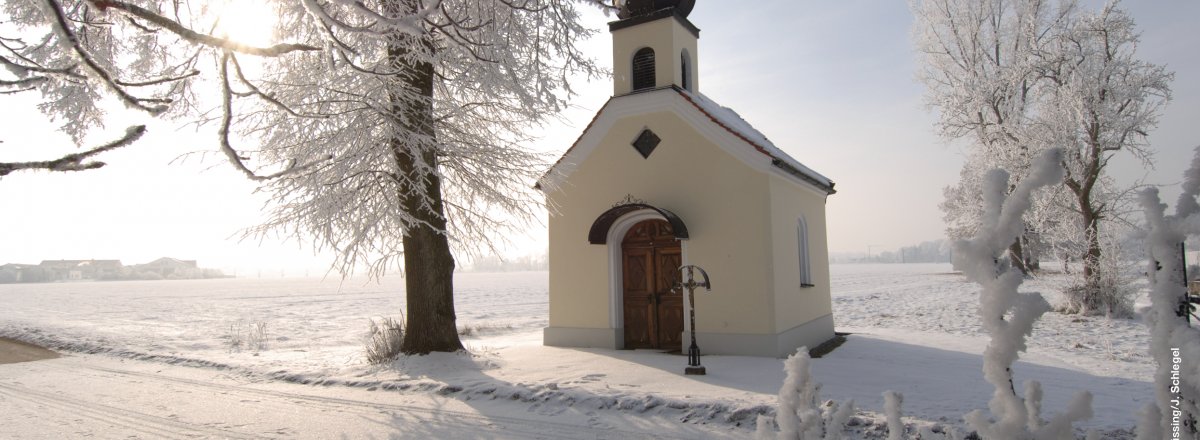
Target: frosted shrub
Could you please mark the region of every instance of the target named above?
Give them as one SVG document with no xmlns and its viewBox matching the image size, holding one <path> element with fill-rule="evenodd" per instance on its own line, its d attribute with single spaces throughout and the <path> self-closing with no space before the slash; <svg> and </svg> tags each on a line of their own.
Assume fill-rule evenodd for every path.
<svg viewBox="0 0 1200 440">
<path fill-rule="evenodd" d="M 1092 417 L 1090 393 L 1082 392 L 1077 395 L 1066 412 L 1047 422 L 1041 419 L 1041 386 L 1036 382 L 1026 383 L 1024 399 L 1016 393 L 1012 375 L 1012 366 L 1026 347 L 1026 338 L 1030 335 L 1037 320 L 1050 309 L 1049 303 L 1038 293 L 1022 294 L 1017 291 L 1024 278 L 1022 272 L 1010 266 L 1008 259 L 1002 257 L 1009 246 L 1025 231 L 1022 217 L 1032 204 L 1032 193 L 1036 189 L 1057 184 L 1063 179 L 1060 150 L 1048 150 L 1040 156 L 1030 174 L 1006 196 L 1005 191 L 1009 186 L 1009 174 L 995 169 L 986 176 L 983 191 L 984 209 L 981 227 L 973 239 L 955 241 L 954 266 L 983 287 L 980 297 L 979 316 L 990 339 L 984 353 L 984 377 L 995 388 L 989 405 L 990 416 L 979 409 L 966 415 L 965 420 L 983 439 L 1074 439 L 1072 422 Z"/>
<path fill-rule="evenodd" d="M 401 354 L 401 349 L 404 333 L 403 334 L 404 325 L 403 318 L 398 320 L 388 317 L 384 317 L 378 323 L 374 320 L 369 320 L 369 332 L 365 344 L 365 349 L 367 361 L 372 364 L 381 364 L 391 361 Z"/>
<path fill-rule="evenodd" d="M 1140 198 L 1149 231 L 1146 240 L 1148 263 L 1147 272 L 1152 275 L 1151 309 L 1145 316 L 1151 330 L 1151 343 L 1150 352 L 1157 364 L 1155 379 L 1156 403 L 1147 406 L 1142 415 L 1137 432 L 1139 440 L 1166 438 L 1198 440 L 1197 422 L 1200 417 L 1200 407 L 1196 406 L 1200 398 L 1200 330 L 1191 327 L 1186 319 L 1178 314 L 1181 300 L 1186 293 L 1178 247 L 1189 236 L 1200 235 L 1200 206 L 1197 202 L 1200 191 L 1200 147 L 1190 168 L 1186 173 L 1182 191 L 1173 216 L 1166 215 L 1166 206 L 1160 202 L 1157 188 L 1149 188 L 1142 193 Z"/>
<path fill-rule="evenodd" d="M 243 336 L 240 329 L 240 322 L 236 323 L 230 324 L 229 332 L 226 337 L 230 351 L 240 351 L 243 343 Z"/>
<path fill-rule="evenodd" d="M 1129 262 L 1135 260 L 1130 256 L 1126 255 L 1118 240 L 1112 237 L 1107 237 L 1102 240 L 1105 251 L 1096 265 L 1100 270 L 1089 280 L 1083 279 L 1082 273 L 1076 283 L 1064 290 L 1066 302 L 1063 312 L 1087 315 L 1101 315 L 1113 318 L 1129 318 L 1133 316 L 1133 304 L 1138 292 L 1135 282 L 1136 273 L 1141 270 Z"/>
<path fill-rule="evenodd" d="M 267 322 L 258 322 L 247 325 L 247 347 L 254 352 L 264 351 L 268 348 L 267 337 Z"/>
<path fill-rule="evenodd" d="M 810 370 L 811 358 L 806 347 L 802 347 L 784 361 L 784 370 L 787 374 L 784 383 L 779 392 L 776 420 L 780 430 L 775 432 L 769 417 L 761 415 L 757 418 L 756 440 L 780 439 L 793 440 L 799 439 L 814 440 L 839 440 L 843 438 L 846 424 L 854 412 L 854 405 L 852 400 L 842 405 L 832 402 L 818 407 L 820 385 L 812 379 Z"/>
<path fill-rule="evenodd" d="M 267 322 L 250 322 L 239 320 L 230 325 L 229 332 L 227 336 L 227 343 L 231 351 L 237 351 L 248 350 L 256 353 L 268 349 L 267 334 Z"/>
</svg>

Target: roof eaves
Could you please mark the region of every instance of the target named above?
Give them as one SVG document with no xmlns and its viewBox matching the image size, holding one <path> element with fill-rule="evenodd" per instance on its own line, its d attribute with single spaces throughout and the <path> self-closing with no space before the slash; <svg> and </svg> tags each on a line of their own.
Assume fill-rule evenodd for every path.
<svg viewBox="0 0 1200 440">
<path fill-rule="evenodd" d="M 835 183 L 830 181 L 828 185 L 816 179 L 793 166 L 788 162 L 778 158 L 772 157 L 772 165 L 780 169 L 788 174 L 798 178 L 823 190 L 830 195 L 834 194 L 837 192 L 834 188 Z"/>
</svg>

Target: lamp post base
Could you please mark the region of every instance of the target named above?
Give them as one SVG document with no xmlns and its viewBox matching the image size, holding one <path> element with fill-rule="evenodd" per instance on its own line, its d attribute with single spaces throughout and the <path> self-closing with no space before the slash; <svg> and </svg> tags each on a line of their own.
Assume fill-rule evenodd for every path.
<svg viewBox="0 0 1200 440">
<path fill-rule="evenodd" d="M 689 366 L 685 368 L 685 375 L 706 375 L 706 368 L 703 366 Z"/>
</svg>

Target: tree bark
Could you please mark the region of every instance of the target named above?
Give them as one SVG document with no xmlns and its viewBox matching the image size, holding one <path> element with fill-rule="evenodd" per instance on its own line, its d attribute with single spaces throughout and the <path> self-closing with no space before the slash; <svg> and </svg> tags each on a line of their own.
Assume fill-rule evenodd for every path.
<svg viewBox="0 0 1200 440">
<path fill-rule="evenodd" d="M 1093 191 L 1102 171 L 1101 157 L 1104 153 L 1099 144 L 1099 131 L 1094 124 L 1088 131 L 1089 139 L 1087 147 L 1086 163 L 1078 178 L 1067 178 L 1064 183 L 1075 195 L 1081 217 L 1085 241 L 1085 248 L 1081 256 L 1085 283 L 1089 287 L 1096 288 L 1100 286 L 1097 278 L 1101 270 L 1099 266 L 1102 253 L 1102 249 L 1099 239 L 1099 222 L 1102 217 L 1105 207 L 1103 203 L 1098 206 L 1093 203 Z M 1088 298 L 1089 302 L 1095 298 Z"/>
<path fill-rule="evenodd" d="M 464 350 L 457 333 L 453 291 L 453 274 L 455 263 L 449 247 L 440 178 L 437 174 L 437 155 L 436 142 L 420 142 L 416 145 L 405 145 L 400 138 L 392 138 L 391 150 L 405 184 L 398 195 L 406 212 L 417 221 L 405 231 L 403 245 L 407 312 L 402 352 L 411 355 Z M 389 64 L 399 71 L 391 79 L 400 83 L 392 86 L 419 91 L 419 99 L 409 99 L 400 91 L 389 92 L 396 125 L 426 139 L 436 139 L 433 116 L 434 65 L 408 57 L 415 46 L 432 52 L 434 45 L 429 34 L 418 36 L 397 33 L 389 42 L 388 50 Z M 384 6 L 394 11 L 415 12 L 418 6 L 416 0 L 392 0 Z"/>
<path fill-rule="evenodd" d="M 1098 123 L 1094 123 L 1087 129 L 1088 139 L 1085 153 L 1086 162 L 1078 177 L 1069 176 L 1063 181 L 1067 188 L 1074 194 L 1082 222 L 1085 246 L 1081 256 L 1084 281 L 1084 297 L 1079 299 L 1084 310 L 1110 306 L 1102 303 L 1100 275 L 1102 270 L 1100 266 L 1102 253 L 1103 252 L 1099 238 L 1099 223 L 1106 208 L 1104 202 L 1098 205 L 1093 202 L 1093 191 L 1099 179 L 1103 166 L 1101 162 L 1104 153 L 1100 146 Z"/>
<path fill-rule="evenodd" d="M 1099 264 L 1102 252 L 1098 232 L 1100 215 L 1092 207 L 1089 200 L 1080 196 L 1079 205 L 1083 219 L 1086 247 L 1082 256 L 1083 269 L 1083 273 L 1086 283 L 1090 286 L 1098 285 L 1098 281 L 1095 279 L 1100 272 Z"/>
<path fill-rule="evenodd" d="M 422 211 L 429 213 L 422 220 L 431 222 L 437 230 L 425 224 L 408 229 L 403 242 L 407 310 L 406 327 L 402 348 L 404 354 L 427 354 L 431 352 L 452 352 L 464 349 L 457 332 L 453 292 L 453 273 L 455 265 L 445 233 L 445 222 L 441 207 L 439 183 L 437 177 L 431 176 L 430 191 L 437 201 L 436 212 Z M 411 210 L 414 206 L 410 200 L 405 200 L 405 208 Z"/>
</svg>

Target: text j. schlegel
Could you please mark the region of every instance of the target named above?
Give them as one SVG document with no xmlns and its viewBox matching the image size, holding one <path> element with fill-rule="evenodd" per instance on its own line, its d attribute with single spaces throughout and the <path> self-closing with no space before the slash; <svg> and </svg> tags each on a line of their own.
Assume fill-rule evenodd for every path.
<svg viewBox="0 0 1200 440">
<path fill-rule="evenodd" d="M 1181 408 L 1181 375 L 1182 363 L 1181 350 L 1178 348 L 1171 348 L 1171 359 L 1172 363 L 1170 377 L 1170 384 L 1169 391 L 1172 396 L 1170 401 L 1171 419 L 1171 429 L 1170 438 L 1175 439 L 1181 438 L 1182 430 L 1182 419 L 1183 414 Z"/>
</svg>

